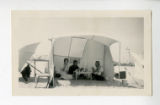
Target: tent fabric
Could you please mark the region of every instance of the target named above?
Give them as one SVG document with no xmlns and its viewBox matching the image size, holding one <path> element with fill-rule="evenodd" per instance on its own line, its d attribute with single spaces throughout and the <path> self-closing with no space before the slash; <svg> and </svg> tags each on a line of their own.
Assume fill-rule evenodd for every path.
<svg viewBox="0 0 160 105">
<path fill-rule="evenodd" d="M 82 36 L 84 35 L 80 36 L 76 36 L 76 39 L 77 38 L 82 38 L 90 40 L 93 40 L 108 46 L 112 45 L 114 43 L 118 42 L 118 41 L 108 37 L 101 36 L 87 35 Z M 71 36 L 71 37 L 75 37 L 75 36 Z"/>
<path fill-rule="evenodd" d="M 50 47 L 52 47 L 52 43 L 48 40 L 44 40 L 43 42 L 42 40 L 36 49 L 35 52 L 32 57 L 33 59 L 37 58 L 35 59 L 44 59 L 48 60 L 50 58 L 48 58 L 50 53 L 49 53 L 52 48 Z"/>
<path fill-rule="evenodd" d="M 32 57 L 35 52 L 36 49 L 40 43 L 32 43 L 34 44 L 30 44 L 25 46 L 19 50 L 19 69 L 18 67 L 19 71 L 20 73 L 23 69 L 23 68 L 27 66 L 26 61 L 30 58 Z"/>
<path fill-rule="evenodd" d="M 70 37 L 66 37 L 56 38 L 52 39 L 52 41 L 46 40 L 37 45 L 37 47 L 32 51 L 29 52 L 35 53 L 31 56 L 31 55 L 24 59 L 48 59 L 49 61 L 49 72 L 52 78 L 54 74 L 54 69 L 57 71 L 59 71 L 63 62 L 64 58 L 68 58 L 69 57 L 74 59 L 80 59 L 80 61 L 79 66 L 87 68 L 89 71 L 95 65 L 95 61 L 100 61 L 101 65 L 104 69 L 104 75 L 106 79 L 112 80 L 113 78 L 113 65 L 112 58 L 110 50 L 110 45 L 117 42 L 119 42 L 115 40 L 110 38 L 99 36 L 72 36 Z M 71 61 L 70 64 L 71 66 Z"/>
<path fill-rule="evenodd" d="M 96 36 L 92 39 L 103 44 L 107 46 L 109 46 L 118 41 L 112 39 L 103 37 Z"/>
<path fill-rule="evenodd" d="M 105 48 L 104 53 L 104 71 L 105 69 L 104 74 L 106 80 L 112 80 L 114 76 L 114 68 L 113 70 L 114 66 L 113 68 L 113 63 L 111 54 L 110 49 L 108 46 L 105 46 L 104 50 Z"/>
<path fill-rule="evenodd" d="M 82 57 L 83 52 L 85 44 L 86 44 L 87 39 L 72 38 L 70 37 L 62 37 L 64 38 L 60 38 L 56 39 L 55 43 L 54 44 L 54 50 L 55 48 L 54 53 L 54 55 L 65 56 L 80 57 Z"/>
<path fill-rule="evenodd" d="M 70 37 L 65 37 L 61 38 L 56 39 L 55 43 L 54 41 L 54 55 L 64 56 L 68 56 L 70 47 L 71 39 Z"/>
<path fill-rule="evenodd" d="M 91 40 L 89 40 L 86 46 L 86 51 L 85 51 L 83 56 L 81 60 L 81 65 L 82 67 L 86 67 L 90 72 L 91 70 L 91 68 L 95 65 L 95 61 L 100 61 L 102 67 L 103 65 L 104 59 L 103 54 L 104 56 L 104 45 L 95 41 Z"/>
<path fill-rule="evenodd" d="M 85 47 L 84 47 L 87 41 L 86 39 L 72 38 L 72 42 L 70 47 L 72 47 L 70 49 L 69 56 L 76 57 L 82 57 L 83 53 L 83 51 Z M 76 50 L 75 51 L 75 49 L 76 49 Z"/>
</svg>

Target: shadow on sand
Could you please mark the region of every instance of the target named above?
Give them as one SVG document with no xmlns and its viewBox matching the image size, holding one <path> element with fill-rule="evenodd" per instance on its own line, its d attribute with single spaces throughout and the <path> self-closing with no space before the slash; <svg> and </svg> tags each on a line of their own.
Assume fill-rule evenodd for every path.
<svg viewBox="0 0 160 105">
<path fill-rule="evenodd" d="M 107 81 L 103 81 L 91 80 L 57 80 L 57 86 L 72 86 L 73 87 L 84 86 L 88 87 L 86 86 L 91 87 L 93 86 L 94 88 L 95 86 L 100 87 L 122 87 L 135 88 L 131 86 L 127 86 L 126 84 L 126 86 L 122 85 L 120 81 L 115 80 L 111 82 Z"/>
<path fill-rule="evenodd" d="M 42 83 L 47 83 L 47 78 L 39 78 L 39 82 Z M 35 77 L 30 77 L 30 78 L 27 83 L 34 83 L 35 81 Z M 22 77 L 19 77 L 19 82 L 21 82 L 26 83 Z"/>
<path fill-rule="evenodd" d="M 58 79 L 55 80 L 56 84 L 55 85 L 59 87 L 64 86 L 64 87 L 66 86 L 77 87 L 81 86 L 96 87 L 94 86 L 101 87 L 124 87 L 133 88 L 135 87 L 127 86 L 123 86 L 120 81 L 117 81 L 115 80 L 111 82 L 107 81 L 103 81 L 89 80 L 56 80 Z M 22 82 L 24 86 L 25 84 L 25 87 L 34 87 L 34 85 L 33 85 L 35 82 L 35 78 L 33 77 L 30 78 L 27 83 L 26 83 L 22 77 L 21 78 L 20 76 L 19 81 L 22 85 Z M 40 78 L 39 83 L 46 85 L 47 81 L 47 78 Z M 38 86 L 38 88 L 42 88 L 40 87 Z"/>
</svg>

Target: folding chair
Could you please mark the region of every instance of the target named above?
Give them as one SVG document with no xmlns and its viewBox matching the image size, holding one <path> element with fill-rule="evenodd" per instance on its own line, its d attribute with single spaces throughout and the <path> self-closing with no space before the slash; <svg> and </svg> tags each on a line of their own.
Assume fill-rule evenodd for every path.
<svg viewBox="0 0 160 105">
<path fill-rule="evenodd" d="M 34 64 L 29 63 L 31 62 L 26 62 L 34 69 L 35 83 L 35 89 L 37 87 L 39 80 L 42 76 L 43 79 L 43 77 L 47 77 L 47 83 L 46 88 L 50 87 L 49 86 L 50 77 L 49 68 L 49 60 L 37 59 L 33 59 L 35 60 L 31 60 L 29 61 L 33 61 Z M 48 68 L 48 73 L 45 73 L 45 69 L 44 71 L 43 69 L 44 72 L 43 72 L 36 67 L 36 63 L 39 62 L 47 62 L 48 66 L 47 70 Z M 37 74 L 37 72 L 38 72 L 38 73 Z"/>
</svg>

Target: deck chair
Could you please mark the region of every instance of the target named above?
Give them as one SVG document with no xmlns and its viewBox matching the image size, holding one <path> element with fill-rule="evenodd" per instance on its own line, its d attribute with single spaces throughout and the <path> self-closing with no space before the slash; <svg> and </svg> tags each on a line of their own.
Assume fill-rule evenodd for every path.
<svg viewBox="0 0 160 105">
<path fill-rule="evenodd" d="M 48 71 L 47 73 L 46 70 L 46 69 L 49 69 L 49 64 L 49 60 L 37 59 L 35 59 L 30 61 L 33 61 L 33 63 L 29 62 L 26 63 L 30 65 L 30 68 L 31 66 L 34 70 L 35 82 L 35 87 L 36 89 L 40 78 L 46 77 L 47 79 L 47 83 L 46 88 L 50 87 L 49 86 L 50 77 L 49 70 Z M 47 68 L 46 67 L 40 70 L 38 67 L 37 63 L 39 63 L 40 62 L 47 63 Z"/>
</svg>

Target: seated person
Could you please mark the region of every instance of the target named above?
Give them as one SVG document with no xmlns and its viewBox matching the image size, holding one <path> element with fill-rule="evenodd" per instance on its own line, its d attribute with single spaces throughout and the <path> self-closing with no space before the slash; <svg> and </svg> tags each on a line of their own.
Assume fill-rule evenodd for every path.
<svg viewBox="0 0 160 105">
<path fill-rule="evenodd" d="M 74 72 L 75 71 L 79 69 L 78 65 L 78 61 L 76 60 L 73 61 L 73 66 L 72 64 L 69 68 L 68 74 L 73 74 Z"/>
<path fill-rule="evenodd" d="M 100 65 L 100 61 L 96 61 L 95 63 L 95 67 L 92 67 L 92 72 L 93 70 L 92 77 L 94 80 L 104 80 L 104 77 L 102 75 L 103 71 L 103 67 Z"/>
<path fill-rule="evenodd" d="M 55 73 L 56 75 L 55 76 L 59 78 L 60 76 L 61 78 L 62 73 L 68 72 L 68 67 L 69 69 L 68 64 L 69 61 L 68 58 L 64 58 L 64 63 L 62 67 L 61 66 L 60 70 L 56 71 L 55 69 Z"/>
<path fill-rule="evenodd" d="M 68 72 L 69 67 L 68 66 L 68 62 L 69 62 L 68 58 L 65 58 L 64 60 L 64 64 L 61 70 L 61 71 L 66 72 Z"/>
<path fill-rule="evenodd" d="M 67 74 L 67 73 L 69 69 L 69 64 L 68 66 L 69 59 L 68 58 L 64 58 L 64 62 L 63 66 L 60 70 L 58 74 L 60 79 L 72 79 L 72 75 Z"/>
</svg>

